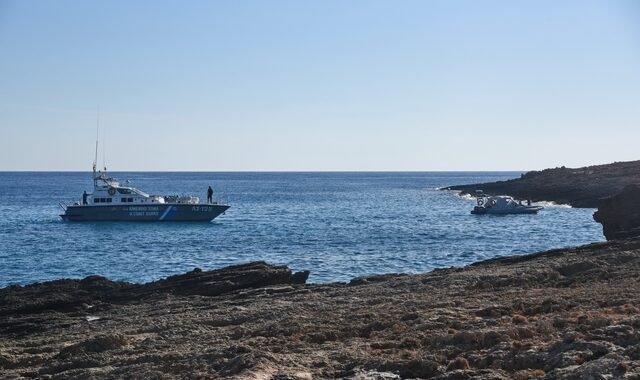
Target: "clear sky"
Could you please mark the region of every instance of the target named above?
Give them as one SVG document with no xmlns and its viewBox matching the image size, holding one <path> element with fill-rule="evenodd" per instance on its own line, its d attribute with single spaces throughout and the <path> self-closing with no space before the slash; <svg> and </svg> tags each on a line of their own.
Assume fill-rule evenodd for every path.
<svg viewBox="0 0 640 380">
<path fill-rule="evenodd" d="M 89 170 L 92 164 L 98 104 L 108 169 L 116 171 L 147 170 L 231 171 L 241 170 L 524 170 L 640 159 L 640 0 L 514 1 L 385 1 L 363 0 L 309 1 L 0 1 L 0 170 Z"/>
</svg>

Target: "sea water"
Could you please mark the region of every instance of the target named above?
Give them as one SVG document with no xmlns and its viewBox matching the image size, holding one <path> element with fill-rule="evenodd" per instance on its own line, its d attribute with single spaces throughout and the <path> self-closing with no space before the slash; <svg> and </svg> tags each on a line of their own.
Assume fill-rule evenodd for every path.
<svg viewBox="0 0 640 380">
<path fill-rule="evenodd" d="M 450 185 L 502 180 L 518 177 L 520 172 L 429 172 L 249 173 L 152 172 L 110 173 L 120 180 L 151 194 L 194 194 L 205 200 L 207 186 L 212 185 L 216 197 L 232 205 L 228 212 L 209 223 L 63 222 L 59 202 L 78 201 L 83 190 L 91 191 L 91 172 L 2 172 L 0 176 L 0 287 L 64 278 L 80 278 L 95 274 L 118 280 L 145 282 L 199 268 L 206 270 L 259 260 L 288 266 L 294 270 L 311 270 L 310 282 L 346 281 L 357 276 L 396 272 L 415 273 L 443 267 L 459 266 L 499 256 L 523 254 L 604 240 L 600 225 L 592 220 L 593 210 L 549 205 L 537 215 L 479 216 L 469 214 L 475 201 L 438 188 Z"/>
</svg>

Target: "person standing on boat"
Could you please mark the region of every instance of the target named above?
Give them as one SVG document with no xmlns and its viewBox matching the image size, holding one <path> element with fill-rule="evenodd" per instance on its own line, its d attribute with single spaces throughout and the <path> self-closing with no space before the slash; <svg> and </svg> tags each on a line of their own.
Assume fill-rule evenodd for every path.
<svg viewBox="0 0 640 380">
<path fill-rule="evenodd" d="M 88 195 L 86 191 L 86 189 L 83 193 L 82 198 L 83 205 L 87 205 L 87 199 Z"/>
<path fill-rule="evenodd" d="M 212 203 L 213 201 L 213 190 L 211 186 L 209 186 L 207 192 L 207 201 L 208 203 Z"/>
</svg>

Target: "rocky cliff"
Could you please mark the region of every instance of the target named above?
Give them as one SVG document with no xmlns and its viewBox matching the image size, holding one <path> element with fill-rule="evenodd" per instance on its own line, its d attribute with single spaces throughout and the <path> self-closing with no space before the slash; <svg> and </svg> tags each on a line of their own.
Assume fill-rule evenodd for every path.
<svg viewBox="0 0 640 380">
<path fill-rule="evenodd" d="M 603 232 L 607 240 L 622 239 L 640 236 L 640 187 L 633 185 L 629 185 L 620 193 L 603 201 L 594 215 L 594 219 L 603 225 Z"/>
</svg>

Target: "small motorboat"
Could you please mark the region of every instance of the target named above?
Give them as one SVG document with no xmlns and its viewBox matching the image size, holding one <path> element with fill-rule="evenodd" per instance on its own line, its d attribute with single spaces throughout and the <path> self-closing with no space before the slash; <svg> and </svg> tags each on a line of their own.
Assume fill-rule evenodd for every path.
<svg viewBox="0 0 640 380">
<path fill-rule="evenodd" d="M 509 214 L 534 214 L 543 209 L 543 206 L 532 205 L 528 200 L 526 205 L 521 201 L 517 201 L 509 196 L 487 196 L 481 191 L 476 191 L 477 204 L 470 213 L 473 214 L 479 215 L 488 214 L 502 215 Z"/>
</svg>

